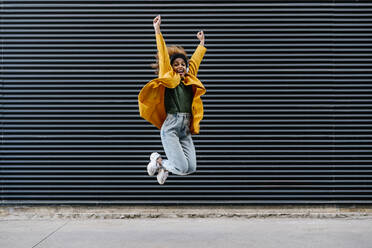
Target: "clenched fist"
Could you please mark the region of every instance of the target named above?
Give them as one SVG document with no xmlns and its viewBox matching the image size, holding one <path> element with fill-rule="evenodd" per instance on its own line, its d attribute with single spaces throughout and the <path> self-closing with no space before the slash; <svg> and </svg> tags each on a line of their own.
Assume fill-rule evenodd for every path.
<svg viewBox="0 0 372 248">
<path fill-rule="evenodd" d="M 159 15 L 155 17 L 153 21 L 153 25 L 156 32 L 157 33 L 161 32 L 160 31 L 161 17 L 160 15 Z"/>
<path fill-rule="evenodd" d="M 197 34 L 197 37 L 200 41 L 200 45 L 203 45 L 204 46 L 205 39 L 204 32 L 203 31 L 199 31 Z"/>
</svg>

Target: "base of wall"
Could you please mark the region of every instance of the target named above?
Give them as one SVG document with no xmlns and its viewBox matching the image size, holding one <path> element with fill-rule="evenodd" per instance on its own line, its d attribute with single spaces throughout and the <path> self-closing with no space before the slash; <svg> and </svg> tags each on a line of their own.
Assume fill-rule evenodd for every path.
<svg viewBox="0 0 372 248">
<path fill-rule="evenodd" d="M 304 206 L 282 205 L 280 206 L 4 206 L 0 207 L 0 219 L 62 219 L 117 219 L 140 218 L 219 218 L 223 217 L 258 218 L 278 217 L 295 218 L 349 218 L 372 217 L 372 205 L 362 206 Z"/>
</svg>

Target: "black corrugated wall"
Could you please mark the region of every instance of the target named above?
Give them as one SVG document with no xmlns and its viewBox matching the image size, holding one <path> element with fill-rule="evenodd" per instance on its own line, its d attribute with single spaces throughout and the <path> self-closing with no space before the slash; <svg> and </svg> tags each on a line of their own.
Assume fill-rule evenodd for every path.
<svg viewBox="0 0 372 248">
<path fill-rule="evenodd" d="M 1 204 L 204 204 L 339 203 L 372 203 L 372 72 L 372 1 L 212 1 L 122 1 L 2 0 L 1 28 L 2 34 L 2 82 L 1 89 L 2 119 Z M 139 116 L 137 97 L 141 88 L 155 76 L 149 65 L 154 62 L 156 47 L 152 21 L 157 14 L 162 14 L 162 32 L 168 45 L 183 44 L 190 57 L 198 44 L 196 33 L 200 30 L 205 30 L 207 51 L 199 71 L 199 78 L 208 90 L 203 98 L 205 113 L 200 135 L 193 136 L 197 151 L 198 170 L 194 175 L 181 177 L 172 174 L 164 185 L 158 185 L 156 178 L 147 176 L 146 167 L 152 151 L 163 152 L 158 130 Z"/>
</svg>

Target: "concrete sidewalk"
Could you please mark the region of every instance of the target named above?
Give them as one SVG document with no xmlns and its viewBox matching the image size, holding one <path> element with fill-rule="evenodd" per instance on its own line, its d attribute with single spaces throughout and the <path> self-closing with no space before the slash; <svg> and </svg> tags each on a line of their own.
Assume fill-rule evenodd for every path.
<svg viewBox="0 0 372 248">
<path fill-rule="evenodd" d="M 218 248 L 239 248 L 243 247 L 256 248 L 345 248 L 372 248 L 372 218 L 368 216 L 360 216 L 358 217 L 332 218 L 282 218 L 278 217 L 264 218 L 221 217 L 217 218 L 147 218 L 125 219 L 56 219 L 34 220 L 30 219 L 0 220 L 0 248 L 83 248 L 87 247 L 92 248 L 148 248 L 166 247 L 187 248 L 209 247 Z"/>
<path fill-rule="evenodd" d="M 289 206 L 280 206 L 4 206 L 0 207 L 0 248 L 7 248 L 60 248 L 82 248 L 86 247 L 93 248 L 139 247 L 144 248 L 169 247 L 186 248 L 211 247 L 232 247 L 268 248 L 275 247 L 296 248 L 300 247 L 333 248 L 372 248 L 372 206 Z"/>
</svg>

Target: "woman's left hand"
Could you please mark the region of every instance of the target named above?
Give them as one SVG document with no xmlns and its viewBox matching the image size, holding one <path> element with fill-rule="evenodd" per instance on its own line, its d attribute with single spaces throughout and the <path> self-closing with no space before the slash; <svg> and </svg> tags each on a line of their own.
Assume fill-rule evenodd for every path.
<svg viewBox="0 0 372 248">
<path fill-rule="evenodd" d="M 199 31 L 197 34 L 197 37 L 200 41 L 200 45 L 203 45 L 204 46 L 205 39 L 204 32 L 203 31 Z"/>
<path fill-rule="evenodd" d="M 197 33 L 197 38 L 201 41 L 205 39 L 204 34 L 204 33 L 205 32 L 201 31 Z"/>
</svg>

